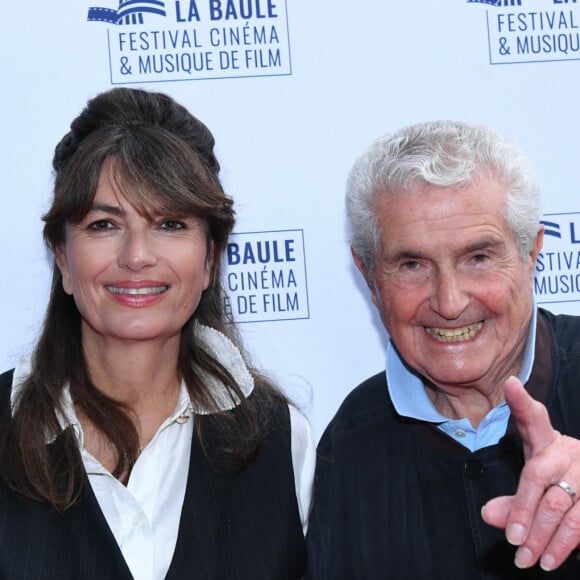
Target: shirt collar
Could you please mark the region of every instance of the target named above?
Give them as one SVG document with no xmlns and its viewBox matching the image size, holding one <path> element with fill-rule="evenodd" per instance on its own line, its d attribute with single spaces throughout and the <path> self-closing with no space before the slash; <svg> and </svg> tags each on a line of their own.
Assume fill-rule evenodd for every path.
<svg viewBox="0 0 580 580">
<path fill-rule="evenodd" d="M 229 338 L 215 329 L 196 323 L 195 330 L 195 335 L 198 342 L 203 349 L 218 360 L 229 372 L 236 381 L 245 398 L 250 395 L 254 387 L 254 380 L 239 350 Z M 233 409 L 240 404 L 240 398 L 220 380 L 204 373 L 204 381 L 218 411 L 225 411 Z M 63 413 L 57 416 L 62 429 L 72 425 L 81 443 L 83 438 L 70 393 L 68 383 L 63 390 L 62 401 Z M 197 414 L 209 414 L 214 413 L 216 409 L 210 409 L 202 404 L 194 404 L 191 400 L 186 385 L 182 382 L 178 401 L 172 418 L 176 419 L 188 410 Z M 31 358 L 28 356 L 21 359 L 15 368 L 11 396 L 11 405 L 13 410 L 16 404 L 24 382 L 31 372 Z"/>
<path fill-rule="evenodd" d="M 433 423 L 442 423 L 450 420 L 439 413 L 428 396 L 420 377 L 411 372 L 401 359 L 391 340 L 388 341 L 386 356 L 386 368 L 387 386 L 390 397 L 395 409 L 399 415 Z M 532 310 L 532 316 L 524 349 L 522 364 L 517 376 L 523 383 L 527 382 L 531 374 L 534 361 L 536 334 L 537 313 L 536 300 L 533 295 Z"/>
</svg>

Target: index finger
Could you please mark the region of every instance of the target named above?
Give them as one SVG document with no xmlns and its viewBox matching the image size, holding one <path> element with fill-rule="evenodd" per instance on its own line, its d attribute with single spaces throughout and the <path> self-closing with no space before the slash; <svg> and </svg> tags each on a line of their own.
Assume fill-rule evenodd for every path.
<svg viewBox="0 0 580 580">
<path fill-rule="evenodd" d="M 546 408 L 539 402 L 533 399 L 524 388 L 521 382 L 515 377 L 509 377 L 504 384 L 504 390 L 505 398 L 523 441 L 525 458 L 527 460 L 538 454 L 555 440 L 558 434 L 551 425 Z"/>
<path fill-rule="evenodd" d="M 527 393 L 522 384 L 516 377 L 510 377 L 504 384 L 505 397 L 515 421 L 518 431 L 522 438 L 526 463 L 520 477 L 517 492 L 513 499 L 506 526 L 506 536 L 509 542 L 515 545 L 520 545 L 526 540 L 540 503 L 546 489 L 553 481 L 555 467 L 557 471 L 559 466 L 551 465 L 554 458 L 538 456 L 557 439 L 559 433 L 552 428 L 546 408 Z M 561 459 L 558 455 L 556 459 Z"/>
</svg>

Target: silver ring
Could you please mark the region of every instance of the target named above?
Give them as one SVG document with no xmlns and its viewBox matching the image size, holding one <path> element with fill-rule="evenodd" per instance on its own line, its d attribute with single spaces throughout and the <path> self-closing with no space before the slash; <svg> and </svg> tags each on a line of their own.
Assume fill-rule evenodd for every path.
<svg viewBox="0 0 580 580">
<path fill-rule="evenodd" d="M 570 497 L 573 503 L 573 505 L 576 501 L 577 497 L 577 495 L 574 489 L 566 482 L 562 480 L 556 484 L 552 484 L 558 486 L 566 492 Z"/>
</svg>

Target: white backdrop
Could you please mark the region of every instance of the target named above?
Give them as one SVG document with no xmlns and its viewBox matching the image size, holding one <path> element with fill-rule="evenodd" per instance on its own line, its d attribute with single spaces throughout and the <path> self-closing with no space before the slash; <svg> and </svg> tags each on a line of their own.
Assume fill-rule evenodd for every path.
<svg viewBox="0 0 580 580">
<path fill-rule="evenodd" d="M 383 368 L 385 335 L 350 258 L 343 209 L 344 180 L 353 161 L 377 136 L 411 123 L 438 118 L 453 118 L 490 124 L 520 143 L 535 163 L 544 193 L 544 214 L 549 233 L 538 268 L 537 298 L 554 312 L 580 312 L 580 204 L 577 185 L 580 181 L 579 47 L 580 8 L 575 1 L 537 0 L 387 2 L 376 0 L 182 0 L 162 2 L 141 1 L 138 12 L 127 15 L 115 0 L 52 1 L 25 5 L 14 2 L 3 7 L 5 25 L 0 40 L 2 59 L 2 180 L 0 241 L 3 281 L 0 287 L 0 370 L 9 369 L 34 341 L 47 298 L 51 258 L 42 245 L 40 218 L 50 199 L 52 149 L 90 96 L 118 84 L 165 91 L 184 104 L 214 131 L 225 189 L 236 199 L 238 218 L 234 240 L 239 250 L 249 249 L 244 263 L 231 263 L 229 297 L 257 363 L 274 376 L 307 411 L 317 438 L 345 395 L 363 379 Z M 258 243 L 264 253 L 267 242 L 271 251 L 269 262 L 256 259 Z M 240 281 L 258 280 L 259 287 L 240 291 Z"/>
</svg>

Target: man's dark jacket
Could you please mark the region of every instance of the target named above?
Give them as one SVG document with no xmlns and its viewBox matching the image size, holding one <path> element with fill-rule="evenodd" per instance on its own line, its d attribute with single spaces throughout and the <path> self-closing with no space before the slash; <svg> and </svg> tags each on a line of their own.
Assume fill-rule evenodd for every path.
<svg viewBox="0 0 580 580">
<path fill-rule="evenodd" d="M 524 462 L 521 441 L 511 421 L 508 431 L 498 444 L 471 452 L 432 425 L 399 416 L 390 401 L 384 372 L 365 381 L 349 395 L 326 430 L 319 444 L 313 508 L 308 535 L 308 580 L 443 579 L 450 580 L 551 578 L 580 580 L 580 562 L 573 554 L 558 571 L 546 573 L 537 566 L 529 570 L 518 570 L 513 563 L 515 548 L 506 542 L 504 533 L 485 524 L 480 516 L 481 507 L 492 497 L 514 494 Z M 526 386 L 529 392 L 547 406 L 553 426 L 562 433 L 580 438 L 580 317 L 556 316 L 540 310 L 532 375 Z"/>
</svg>

